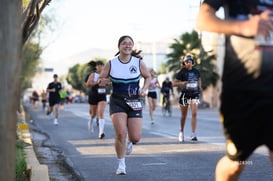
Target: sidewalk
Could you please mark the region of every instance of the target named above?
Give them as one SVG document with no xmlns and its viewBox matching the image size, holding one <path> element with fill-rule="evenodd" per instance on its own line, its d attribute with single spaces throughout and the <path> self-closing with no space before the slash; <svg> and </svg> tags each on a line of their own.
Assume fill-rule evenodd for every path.
<svg viewBox="0 0 273 181">
<path fill-rule="evenodd" d="M 40 164 L 35 154 L 32 142 L 31 136 L 28 125 L 26 121 L 27 117 L 25 114 L 25 112 L 20 113 L 22 114 L 18 114 L 18 124 L 17 133 L 21 138 L 27 145 L 24 149 L 26 160 L 27 173 L 29 173 L 31 181 L 49 181 L 48 166 L 43 164 Z"/>
</svg>

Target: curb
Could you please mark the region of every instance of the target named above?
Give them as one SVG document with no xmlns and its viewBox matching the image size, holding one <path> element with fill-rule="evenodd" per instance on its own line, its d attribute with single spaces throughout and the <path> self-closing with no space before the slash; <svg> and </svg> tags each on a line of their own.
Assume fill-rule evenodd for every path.
<svg viewBox="0 0 273 181">
<path fill-rule="evenodd" d="M 22 137 L 22 139 L 27 145 L 24 149 L 26 160 L 26 171 L 30 177 L 30 181 L 50 181 L 49 177 L 48 166 L 43 164 L 40 164 L 35 154 L 32 142 L 31 135 L 29 131 L 29 128 L 27 123 L 18 123 L 18 128 L 17 130 Z"/>
</svg>

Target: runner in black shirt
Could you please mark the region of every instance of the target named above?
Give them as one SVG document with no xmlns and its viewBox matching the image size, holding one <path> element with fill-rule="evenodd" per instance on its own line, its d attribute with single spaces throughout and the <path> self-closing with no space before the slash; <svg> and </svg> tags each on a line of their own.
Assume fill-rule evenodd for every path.
<svg viewBox="0 0 273 181">
<path fill-rule="evenodd" d="M 237 180 L 245 165 L 253 164 L 248 159 L 257 147 L 264 145 L 268 146 L 270 158 L 273 164 L 273 119 L 272 115 L 273 99 L 273 63 L 272 59 L 273 55 L 273 40 L 272 36 L 273 28 L 272 16 L 273 0 L 264 1 L 260 0 L 205 0 L 201 6 L 197 22 L 197 26 L 200 30 L 209 31 L 226 34 L 225 39 L 225 49 L 224 66 L 222 79 L 221 112 L 221 117 L 226 138 L 226 148 L 227 156 L 224 156 L 218 163 L 216 167 L 216 180 Z M 215 13 L 223 6 L 225 13 L 225 19 L 218 18 Z"/>
<path fill-rule="evenodd" d="M 197 119 L 197 112 L 200 94 L 201 86 L 201 82 L 200 73 L 197 69 L 193 68 L 194 60 L 193 56 L 189 54 L 183 58 L 183 63 L 182 61 L 183 68 L 178 72 L 176 76 L 176 80 L 174 81 L 173 86 L 181 86 L 181 92 L 179 100 L 180 108 L 181 112 L 180 125 L 180 132 L 178 138 L 179 142 L 183 142 L 184 140 L 184 128 L 189 106 L 190 106 L 192 114 L 191 123 L 192 127 L 191 140 L 193 141 L 197 141 L 196 131 Z"/>
<path fill-rule="evenodd" d="M 54 124 L 57 125 L 58 125 L 58 121 L 59 111 L 58 113 L 59 108 L 59 104 L 61 99 L 59 93 L 59 92 L 62 88 L 62 86 L 60 82 L 58 82 L 58 75 L 56 74 L 54 74 L 53 79 L 54 77 L 54 81 L 48 84 L 47 91 L 48 93 L 49 91 L 49 106 L 48 110 L 47 115 L 49 115 L 54 111 L 55 115 Z"/>
</svg>

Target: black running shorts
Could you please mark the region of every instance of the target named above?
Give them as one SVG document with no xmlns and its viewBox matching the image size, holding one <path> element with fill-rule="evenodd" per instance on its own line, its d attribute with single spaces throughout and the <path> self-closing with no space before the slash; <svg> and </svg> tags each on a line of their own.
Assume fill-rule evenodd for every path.
<svg viewBox="0 0 273 181">
<path fill-rule="evenodd" d="M 271 92 L 267 95 L 252 91 L 239 92 L 237 91 L 226 90 L 222 92 L 222 98 L 221 113 L 223 124 L 224 133 L 226 137 L 227 141 L 227 154 L 229 158 L 235 161 L 244 161 L 252 154 L 255 149 L 261 145 L 267 145 L 272 152 L 273 150 L 273 116 L 272 112 L 273 102 L 273 96 Z"/>
<path fill-rule="evenodd" d="M 61 99 L 59 98 L 49 98 L 49 106 L 51 107 L 55 105 L 60 104 Z"/>
<path fill-rule="evenodd" d="M 96 105 L 100 102 L 102 101 L 106 101 L 106 94 L 100 94 L 92 92 L 93 93 L 89 93 L 88 99 L 88 103 L 91 105 Z"/>
<path fill-rule="evenodd" d="M 187 106 L 192 103 L 198 104 L 200 103 L 199 99 L 200 97 L 200 93 L 196 92 L 195 93 L 185 92 L 181 92 L 179 99 L 179 101 L 178 101 L 180 105 Z"/>
<path fill-rule="evenodd" d="M 128 104 L 127 106 L 126 100 L 124 96 L 116 95 L 112 94 L 110 98 L 110 115 L 115 114 L 113 113 L 118 113 L 123 112 L 127 114 L 128 118 L 142 118 L 142 110 L 137 110 L 137 111 L 132 109 Z"/>
<path fill-rule="evenodd" d="M 155 92 L 148 92 L 148 95 L 147 96 L 152 98 L 153 99 L 157 99 L 157 93 Z"/>
</svg>

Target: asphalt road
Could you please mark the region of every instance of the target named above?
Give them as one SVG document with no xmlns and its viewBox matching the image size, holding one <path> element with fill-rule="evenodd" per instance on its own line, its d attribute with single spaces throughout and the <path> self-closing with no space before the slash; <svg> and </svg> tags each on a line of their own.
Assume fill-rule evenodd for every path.
<svg viewBox="0 0 273 181">
<path fill-rule="evenodd" d="M 53 125 L 53 121 L 41 110 L 41 106 L 35 107 L 29 107 L 30 116 L 29 120 L 33 141 L 37 144 L 43 145 L 43 151 L 38 152 L 41 146 L 37 146 L 36 151 L 40 160 L 49 165 L 49 169 L 51 180 L 83 180 L 88 181 L 97 180 L 101 181 L 130 180 L 142 181 L 143 180 L 152 181 L 156 180 L 177 181 L 179 180 L 192 181 L 198 180 L 203 181 L 210 181 L 214 180 L 214 171 L 216 163 L 224 154 L 224 138 L 222 132 L 217 109 L 202 109 L 198 110 L 198 121 L 197 130 L 198 142 L 190 142 L 189 137 L 191 132 L 190 121 L 190 113 L 186 122 L 185 133 L 186 142 L 180 144 L 177 138 L 180 126 L 179 123 L 180 112 L 177 108 L 173 108 L 173 113 L 171 117 L 163 116 L 160 107 L 157 107 L 155 114 L 155 124 L 151 124 L 149 119 L 147 106 L 144 110 L 143 129 L 142 139 L 138 144 L 134 145 L 132 154 L 126 157 L 127 175 L 121 176 L 115 175 L 117 165 L 117 161 L 114 148 L 114 134 L 111 121 L 109 117 L 108 106 L 105 112 L 106 121 L 105 130 L 106 137 L 102 140 L 98 139 L 98 127 L 93 134 L 89 134 L 87 130 L 87 122 L 89 117 L 87 104 L 70 104 L 60 111 L 59 124 L 58 126 Z M 265 148 L 261 146 L 250 159 L 246 168 L 241 176 L 240 180 L 245 181 L 254 181 L 258 180 L 269 181 L 273 181 L 273 168 L 270 162 Z M 61 159 L 71 168 L 73 173 L 79 177 L 66 176 L 62 176 L 60 169 L 55 167 L 56 158 Z"/>
</svg>

